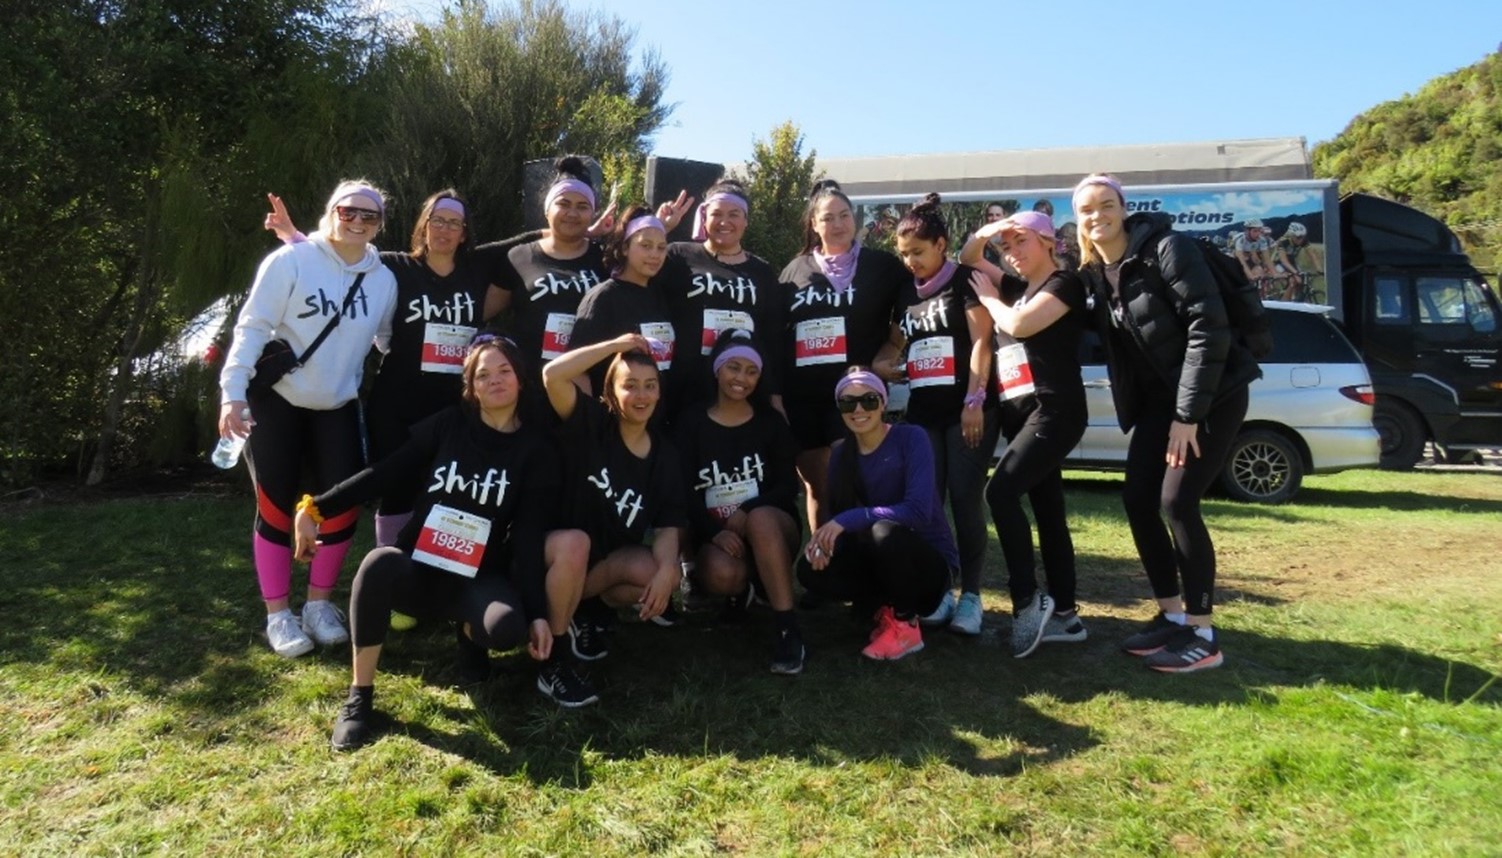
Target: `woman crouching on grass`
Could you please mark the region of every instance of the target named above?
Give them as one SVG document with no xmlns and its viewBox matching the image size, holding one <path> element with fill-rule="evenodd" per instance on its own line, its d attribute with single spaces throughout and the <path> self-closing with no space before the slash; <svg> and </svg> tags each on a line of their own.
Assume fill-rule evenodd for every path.
<svg viewBox="0 0 1502 858">
<path fill-rule="evenodd" d="M 523 425 L 517 410 L 526 376 L 517 348 L 508 341 L 482 334 L 464 362 L 462 402 L 412 426 L 410 439 L 385 459 L 316 497 L 303 498 L 295 519 L 296 557 L 306 562 L 317 553 L 318 523 L 381 495 L 388 488 L 423 474 L 425 487 L 415 502 L 414 514 L 392 546 L 376 548 L 365 556 L 352 585 L 350 613 L 353 648 L 353 684 L 332 731 L 331 744 L 337 750 L 353 749 L 370 741 L 374 679 L 393 608 L 418 619 L 452 619 L 458 626 L 458 672 L 465 682 L 483 681 L 489 674 L 488 650 L 506 650 L 525 644 L 531 657 L 542 663 L 537 685 L 543 693 L 564 707 L 581 707 L 597 700 L 594 691 L 574 672 L 553 640 L 564 633 L 583 584 L 582 556 L 566 556 L 544 569 L 544 543 L 551 502 L 559 496 L 557 459 L 547 438 L 535 428 Z"/>
<path fill-rule="evenodd" d="M 847 431 L 831 450 L 823 508 L 832 515 L 815 530 L 798 561 L 799 578 L 807 589 L 833 599 L 852 602 L 859 614 L 872 609 L 876 625 L 863 655 L 876 660 L 895 660 L 924 648 L 918 618 L 936 611 L 959 563 L 958 552 L 936 488 L 933 453 L 925 430 L 908 424 L 888 425 L 882 419 L 887 399 L 887 388 L 873 372 L 854 366 L 835 384 L 835 402 Z"/>
<path fill-rule="evenodd" d="M 1078 350 L 1086 312 L 1086 293 L 1082 281 L 1073 273 L 1058 270 L 1052 219 L 1040 211 L 1028 211 L 982 227 L 961 258 L 973 257 L 979 270 L 971 284 L 995 321 L 999 339 L 998 369 L 1002 432 L 1008 441 L 985 492 L 1006 563 L 1013 615 L 1011 641 L 1014 658 L 1030 656 L 1041 642 L 1077 642 L 1086 639 L 1086 629 L 1077 616 L 1075 552 L 1067 519 L 1061 464 L 1084 434 L 1087 416 Z M 994 237 L 999 237 L 1003 258 L 1021 277 L 1010 275 L 980 257 L 978 244 Z M 1047 585 L 1046 591 L 1038 587 L 1032 530 L 1021 500 L 1025 493 L 1031 506 Z"/>
<path fill-rule="evenodd" d="M 1094 295 L 1096 323 L 1105 344 L 1113 399 L 1122 431 L 1131 431 L 1122 500 L 1136 546 L 1160 609 L 1152 621 L 1121 644 L 1126 652 L 1144 657 L 1145 666 L 1163 672 L 1187 672 L 1220 666 L 1224 658 L 1211 622 L 1217 557 L 1199 506 L 1202 496 L 1221 471 L 1248 407 L 1248 385 L 1262 374 L 1255 359 L 1233 334 L 1216 280 L 1192 238 L 1172 231 L 1173 219 L 1164 213 L 1144 212 L 1128 216 L 1121 185 L 1111 176 L 1090 175 L 1076 186 L 1072 201 L 1080 227 L 1081 271 Z"/>
<path fill-rule="evenodd" d="M 674 449 L 649 425 L 659 401 L 661 378 L 645 337 L 630 332 L 607 341 L 570 350 L 544 367 L 543 377 L 549 402 L 562 422 L 559 433 L 568 456 L 567 493 L 570 508 L 580 517 L 591 542 L 583 597 L 570 631 L 575 654 L 589 661 L 609 653 L 605 632 L 616 607 L 636 605 L 641 620 L 652 621 L 667 609 L 680 582 L 679 530 L 687 525 L 681 469 Z M 600 400 L 583 394 L 575 382 L 596 364 L 611 359 L 602 379 Z"/>
<path fill-rule="evenodd" d="M 800 533 L 796 517 L 796 441 L 782 416 L 774 410 L 760 390 L 765 354 L 747 330 L 732 329 L 721 332 L 709 356 L 717 391 L 714 401 L 683 411 L 675 428 L 678 449 L 693 496 L 690 508 L 690 556 L 695 557 L 694 583 L 712 594 L 743 598 L 757 578 L 772 610 L 777 632 L 771 664 L 772 673 L 790 675 L 802 672 L 805 650 L 794 610 L 792 567 Z"/>
</svg>

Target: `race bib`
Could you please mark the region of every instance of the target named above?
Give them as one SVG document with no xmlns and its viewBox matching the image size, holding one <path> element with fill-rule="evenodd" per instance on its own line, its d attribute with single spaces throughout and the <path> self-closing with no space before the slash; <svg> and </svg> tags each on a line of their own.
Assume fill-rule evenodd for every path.
<svg viewBox="0 0 1502 858">
<path fill-rule="evenodd" d="M 844 318 L 839 317 L 803 320 L 795 325 L 795 366 L 806 366 L 835 363 L 846 364 L 846 330 Z"/>
<path fill-rule="evenodd" d="M 758 482 L 752 478 L 740 481 L 712 485 L 706 490 L 705 501 L 708 512 L 718 522 L 722 524 L 726 521 L 746 502 L 759 496 Z"/>
<path fill-rule="evenodd" d="M 754 332 L 754 324 L 749 313 L 738 310 L 719 310 L 706 308 L 703 313 L 703 327 L 701 345 L 701 354 L 708 355 L 720 333 L 727 329 L 733 328 Z"/>
<path fill-rule="evenodd" d="M 425 324 L 420 367 L 422 372 L 446 374 L 460 374 L 469 346 L 476 332 L 474 327 L 430 322 Z"/>
<path fill-rule="evenodd" d="M 549 313 L 545 322 L 542 345 L 542 357 L 545 361 L 554 359 L 560 356 L 568 350 L 575 319 L 574 314 L 558 313 Z"/>
<path fill-rule="evenodd" d="M 1025 348 L 1020 342 L 1000 348 L 997 353 L 998 393 L 1003 400 L 1011 400 L 1034 393 L 1035 389 L 1030 365 Z"/>
<path fill-rule="evenodd" d="M 430 566 L 468 578 L 473 578 L 477 575 L 492 525 L 489 520 L 436 503 L 428 515 L 418 536 L 412 559 Z"/>
<path fill-rule="evenodd" d="M 675 331 L 670 322 L 649 322 L 640 324 L 640 333 L 651 342 L 652 355 L 657 364 L 659 371 L 666 371 L 670 366 L 674 352 L 675 340 Z"/>
<path fill-rule="evenodd" d="M 952 386 L 955 382 L 955 355 L 953 337 L 926 337 L 911 343 L 908 350 L 907 372 L 910 388 L 935 386 Z"/>
</svg>

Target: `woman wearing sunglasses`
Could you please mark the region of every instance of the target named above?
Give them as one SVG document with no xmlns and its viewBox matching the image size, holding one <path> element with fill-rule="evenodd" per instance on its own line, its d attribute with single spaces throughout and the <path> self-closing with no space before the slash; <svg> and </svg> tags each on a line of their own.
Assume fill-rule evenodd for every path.
<svg viewBox="0 0 1502 858">
<path fill-rule="evenodd" d="M 479 682 L 489 678 L 489 651 L 523 646 L 541 665 L 536 686 L 559 705 L 572 708 L 596 702 L 596 693 L 577 674 L 555 639 L 564 633 L 583 584 L 583 563 L 562 562 L 544 566 L 545 529 L 560 494 L 557 459 L 549 439 L 535 425 L 523 422 L 517 407 L 529 378 L 517 347 L 508 340 L 482 334 L 462 362 L 462 401 L 417 424 L 405 445 L 368 469 L 299 504 L 295 521 L 297 558 L 315 561 L 327 548 L 317 543 L 318 524 L 416 477 L 423 482 L 415 513 L 392 546 L 374 548 L 363 560 L 353 582 L 350 605 L 353 658 L 353 684 L 333 728 L 331 743 L 338 750 L 354 749 L 370 740 L 375 675 L 392 609 L 420 618 L 453 620 L 458 626 L 458 674 L 462 682 Z"/>
<path fill-rule="evenodd" d="M 923 620 L 924 625 L 948 625 L 953 631 L 970 635 L 980 634 L 983 615 L 980 586 L 989 534 L 982 506 L 982 495 L 999 426 L 994 400 L 988 393 L 992 359 L 991 317 L 975 295 L 969 282 L 972 269 L 949 260 L 950 241 L 938 194 L 929 194 L 902 217 L 895 228 L 897 254 L 912 275 L 899 293 L 897 320 L 875 366 L 888 380 L 905 379 L 911 390 L 904 421 L 924 428 L 934 452 L 939 498 L 949 497 L 960 554 L 960 599 L 947 592 L 937 611 Z"/>
<path fill-rule="evenodd" d="M 316 643 L 337 644 L 349 639 L 336 608 L 328 601 L 354 531 L 358 509 L 327 518 L 318 528 L 325 547 L 312 566 L 300 623 L 290 610 L 292 547 L 290 532 L 299 478 L 309 460 L 318 484 L 330 485 L 356 472 L 362 467 L 357 396 L 365 358 L 374 342 L 383 351 L 388 347 L 396 301 L 395 279 L 369 244 L 381 229 L 385 208 L 384 194 L 364 181 L 341 182 L 327 201 L 319 232 L 308 241 L 279 248 L 263 260 L 239 317 L 221 376 L 220 436 L 249 436 L 247 461 L 256 489 L 257 506 L 253 539 L 254 562 L 267 615 L 267 636 L 273 651 L 288 658 L 303 655 Z M 250 389 L 259 356 L 272 339 L 283 339 L 305 363 L 264 390 Z M 309 356 L 309 345 L 323 337 L 317 349 Z"/>
<path fill-rule="evenodd" d="M 787 305 L 777 273 L 766 261 L 746 250 L 741 243 L 747 228 L 750 214 L 747 192 L 739 182 L 726 179 L 711 186 L 695 212 L 693 241 L 670 243 L 666 261 L 653 283 L 660 287 L 679 340 L 669 381 L 672 386 L 667 398 L 674 410 L 717 397 L 706 363 L 720 332 L 731 328 L 751 332 L 767 343 L 782 336 Z M 770 361 L 763 369 L 757 387 L 776 409 L 781 410 L 780 361 Z"/>
<path fill-rule="evenodd" d="M 873 612 L 875 627 L 862 655 L 877 660 L 895 660 L 924 648 L 917 618 L 934 613 L 947 590 L 960 558 L 936 488 L 933 453 L 925 431 L 907 424 L 888 425 L 882 419 L 888 393 L 883 382 L 871 371 L 853 367 L 834 386 L 834 403 L 847 431 L 831 452 L 826 484 L 828 493 L 820 507 L 831 515 L 815 529 L 798 562 L 799 578 L 807 589 L 829 598 L 853 603 L 858 613 Z"/>
<path fill-rule="evenodd" d="M 544 367 L 543 378 L 549 402 L 562 424 L 557 433 L 567 456 L 566 490 L 569 509 L 582 520 L 589 540 L 588 571 L 582 601 L 570 629 L 573 652 L 587 660 L 599 659 L 609 652 L 605 633 L 616 608 L 634 604 L 642 621 L 661 617 L 680 583 L 679 530 L 687 525 L 683 480 L 676 451 L 650 426 L 660 398 L 660 371 L 646 339 L 640 333 L 626 333 L 606 341 L 570 350 Z M 582 393 L 576 381 L 593 367 L 608 360 L 598 399 Z"/>
<path fill-rule="evenodd" d="M 1061 465 L 1084 434 L 1087 416 L 1078 352 L 1086 311 L 1085 287 L 1076 274 L 1059 270 L 1052 219 L 1042 211 L 1028 211 L 981 228 L 961 259 L 980 257 L 976 244 L 998 238 L 1003 258 L 1021 277 L 1005 274 L 997 267 L 977 258 L 972 285 L 994 319 L 1000 343 L 997 360 L 1002 432 L 1008 441 L 985 492 L 1008 571 L 1008 587 L 1012 603 L 1011 647 L 1015 658 L 1030 656 L 1041 642 L 1077 642 L 1086 639 L 1086 629 L 1077 616 L 1075 555 L 1066 512 Z M 1021 500 L 1025 493 L 1032 509 L 1047 588 L 1038 587 L 1032 530 Z"/>
<path fill-rule="evenodd" d="M 800 448 L 798 471 L 805 484 L 810 529 L 828 516 L 820 510 L 832 442 L 843 433 L 840 418 L 826 394 L 852 364 L 871 365 L 888 335 L 897 294 L 908 273 L 892 254 L 859 245 L 854 207 L 836 182 L 827 179 L 815 185 L 803 215 L 805 242 L 803 253 L 787 264 L 780 276 L 788 308 L 783 359 L 787 368 L 783 389 L 785 411 Z"/>
<path fill-rule="evenodd" d="M 763 391 L 765 352 L 749 331 L 729 329 L 720 333 L 708 358 L 717 393 L 713 402 L 684 410 L 674 428 L 677 446 L 692 495 L 689 506 L 689 547 L 685 553 L 696 560 L 691 575 L 696 586 L 709 593 L 744 600 L 756 581 L 771 607 L 776 630 L 770 671 L 788 676 L 802 672 L 805 652 L 794 608 L 792 565 L 800 535 L 796 517 L 795 442 L 783 417 L 771 408 Z"/>
</svg>

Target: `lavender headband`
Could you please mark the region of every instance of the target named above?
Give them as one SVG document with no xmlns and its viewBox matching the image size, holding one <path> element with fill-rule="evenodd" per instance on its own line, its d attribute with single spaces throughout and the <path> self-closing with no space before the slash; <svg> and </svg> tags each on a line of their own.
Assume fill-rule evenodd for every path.
<svg viewBox="0 0 1502 858">
<path fill-rule="evenodd" d="M 693 225 L 692 241 L 703 241 L 707 239 L 706 221 L 708 207 L 714 202 L 728 202 L 738 207 L 744 212 L 749 213 L 749 204 L 746 199 L 736 194 L 725 192 L 710 195 L 696 210 Z"/>
<path fill-rule="evenodd" d="M 377 210 L 384 215 L 384 200 L 379 192 L 367 186 L 357 186 L 349 190 L 343 197 L 356 196 L 364 198 L 372 202 Z"/>
<path fill-rule="evenodd" d="M 580 194 L 589 202 L 591 209 L 596 208 L 596 199 L 593 189 L 585 183 L 576 179 L 563 179 L 553 183 L 544 199 L 544 210 L 549 209 L 555 200 L 565 192 L 574 192 Z"/>
<path fill-rule="evenodd" d="M 1124 201 L 1125 197 L 1121 184 L 1112 177 L 1097 174 L 1085 177 L 1076 186 L 1072 195 L 1072 200 L 1077 199 L 1081 192 L 1089 186 L 1104 186 L 1113 189 L 1120 199 Z"/>
<path fill-rule="evenodd" d="M 644 215 L 627 222 L 622 237 L 623 242 L 630 239 L 634 234 L 648 228 L 660 229 L 666 236 L 667 230 L 663 222 L 653 215 Z"/>
<path fill-rule="evenodd" d="M 836 400 L 850 386 L 858 384 L 868 387 L 877 392 L 884 403 L 888 398 L 888 393 L 885 385 L 878 376 L 867 370 L 858 370 L 843 376 L 836 384 L 834 393 Z"/>
<path fill-rule="evenodd" d="M 712 372 L 717 374 L 722 367 L 732 359 L 739 358 L 746 360 L 754 365 L 759 371 L 763 366 L 763 361 L 761 356 L 755 348 L 745 345 L 735 345 L 727 348 L 713 361 Z"/>
<path fill-rule="evenodd" d="M 462 218 L 465 217 L 465 210 L 463 204 L 456 199 L 449 197 L 440 199 L 434 203 L 430 214 L 442 211 L 450 211 L 455 213 Z"/>
</svg>

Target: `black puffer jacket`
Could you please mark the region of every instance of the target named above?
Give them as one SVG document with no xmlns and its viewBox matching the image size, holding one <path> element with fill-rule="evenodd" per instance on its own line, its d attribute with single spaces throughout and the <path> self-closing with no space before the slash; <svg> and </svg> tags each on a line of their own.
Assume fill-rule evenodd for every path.
<svg viewBox="0 0 1502 858">
<path fill-rule="evenodd" d="M 1140 404 L 1135 397 L 1134 367 L 1150 365 L 1162 383 L 1175 392 L 1175 420 L 1196 425 L 1203 421 L 1216 403 L 1262 375 L 1257 362 L 1233 334 L 1216 282 L 1193 239 L 1172 231 L 1173 217 L 1162 213 L 1136 213 L 1125 219 L 1129 245 L 1121 264 L 1118 289 L 1113 291 L 1098 261 L 1083 270 L 1093 294 L 1095 317 L 1105 343 L 1117 418 L 1124 432 L 1135 425 Z M 1147 360 L 1131 362 L 1120 350 L 1136 346 Z M 1123 311 L 1117 316 L 1112 309 L 1119 305 Z"/>
</svg>

